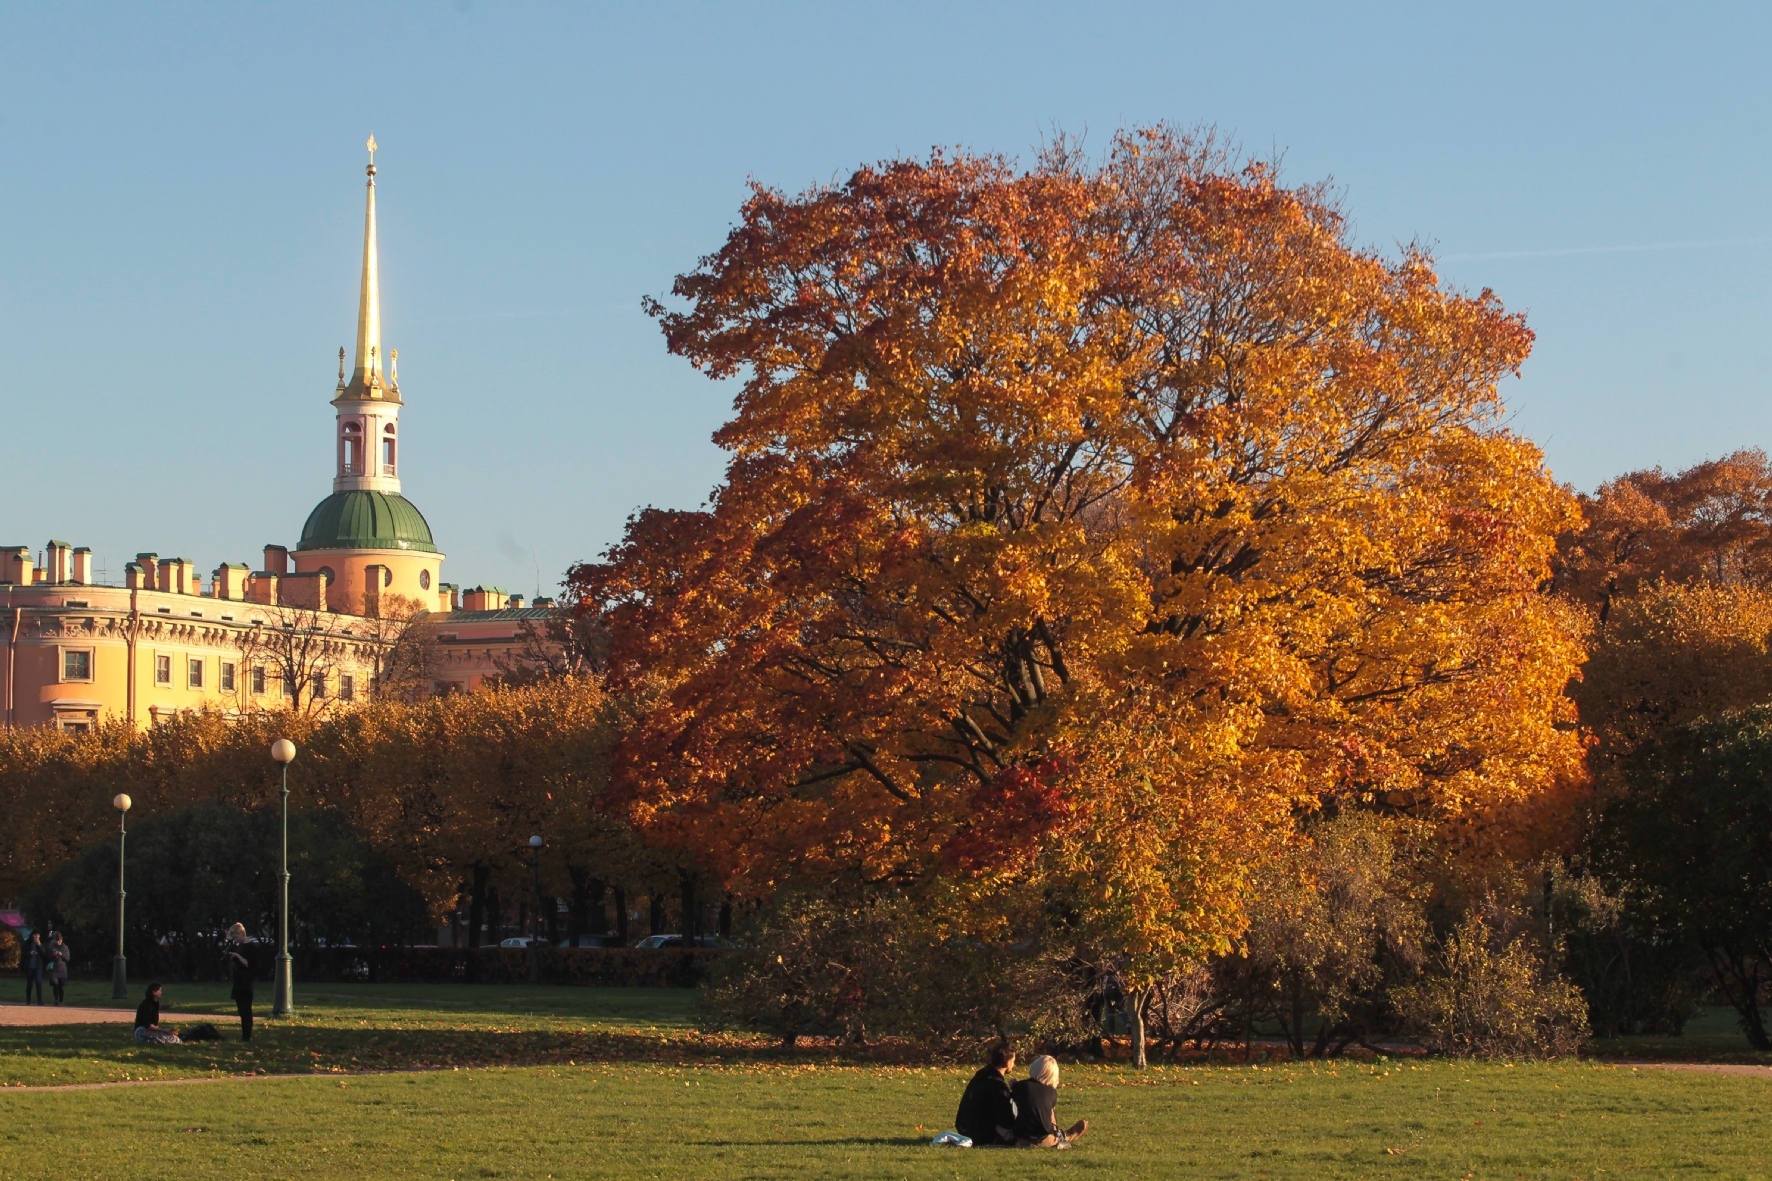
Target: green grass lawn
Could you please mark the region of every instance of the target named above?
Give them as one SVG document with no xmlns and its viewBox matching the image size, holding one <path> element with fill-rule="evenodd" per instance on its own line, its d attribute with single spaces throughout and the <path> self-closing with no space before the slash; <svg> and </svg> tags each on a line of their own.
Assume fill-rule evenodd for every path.
<svg viewBox="0 0 1772 1181">
<path fill-rule="evenodd" d="M 1118 1068 L 1068 1068 L 1060 1114 L 1092 1120 L 1090 1136 L 1071 1153 L 932 1149 L 926 1137 L 949 1122 L 965 1072 L 930 1068 L 608 1063 L 344 1078 L 305 1078 L 55 1093 L 0 1092 L 0 1157 L 6 1177 L 91 1178 L 840 1178 L 1045 1176 L 1251 1178 L 1458 1178 L 1765 1177 L 1772 1160 L 1762 1132 L 1769 1084 L 1762 1079 L 1682 1074 L 1587 1064 L 1501 1066 L 1430 1062 L 1376 1065 L 1160 1068 L 1138 1077 Z"/>
<path fill-rule="evenodd" d="M 1140 1074 L 1115 1065 L 1065 1065 L 1060 1116 L 1092 1120 L 1091 1135 L 1069 1154 L 930 1149 L 927 1139 L 949 1125 L 967 1069 L 839 1061 L 828 1049 L 785 1053 L 761 1039 L 707 1038 L 693 1032 L 687 992 L 459 986 L 337 985 L 298 993 L 295 1020 L 263 1023 L 256 1041 L 203 1046 L 136 1048 L 121 1025 L 1 1030 L 0 1116 L 0 1178 L 795 1178 L 990 1177 L 1058 1174 L 1101 1177 L 1555 1179 L 1670 1176 L 1757 1178 L 1772 1174 L 1764 1130 L 1772 1079 L 1636 1069 L 1627 1063 L 1502 1064 L 1399 1060 L 1163 1066 Z M 74 1091 L 20 1090 L 22 1084 L 257 1073 L 307 1075 Z M 231 1013 L 223 987 L 173 985 L 167 997 L 181 1011 Z M 70 1002 L 107 1003 L 108 986 L 81 984 Z M 1694 1039 L 1726 1036 L 1728 1018 L 1713 1015 Z M 342 1073 L 426 1065 L 421 1073 Z"/>
</svg>

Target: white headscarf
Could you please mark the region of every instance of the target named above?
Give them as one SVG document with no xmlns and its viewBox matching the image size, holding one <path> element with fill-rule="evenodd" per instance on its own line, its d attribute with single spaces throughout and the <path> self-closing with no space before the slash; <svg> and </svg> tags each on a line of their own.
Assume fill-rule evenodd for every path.
<svg viewBox="0 0 1772 1181">
<path fill-rule="evenodd" d="M 1033 1059 L 1029 1066 L 1029 1074 L 1031 1078 L 1055 1089 L 1059 1086 L 1059 1069 L 1058 1064 L 1054 1058 L 1047 1055 L 1042 1055 Z"/>
</svg>

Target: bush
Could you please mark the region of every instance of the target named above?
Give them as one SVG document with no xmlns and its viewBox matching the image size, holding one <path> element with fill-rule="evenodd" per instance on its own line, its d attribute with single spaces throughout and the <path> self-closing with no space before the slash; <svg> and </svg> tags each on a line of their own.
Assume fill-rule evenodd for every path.
<svg viewBox="0 0 1772 1181">
<path fill-rule="evenodd" d="M 1588 1005 L 1590 1023 L 1597 1037 L 1650 1033 L 1678 1035 L 1700 1008 L 1707 974 L 1701 955 L 1689 942 L 1642 928 L 1594 875 L 1557 873 L 1549 892 L 1549 910 L 1565 975 L 1580 989 Z"/>
<path fill-rule="evenodd" d="M 1028 945 L 1003 946 L 945 934 L 926 899 L 880 894 L 850 896 L 835 892 L 786 895 L 759 914 L 742 934 L 742 949 L 730 953 L 716 964 L 699 1002 L 703 1026 L 714 1029 L 742 1029 L 773 1034 L 789 1045 L 802 1036 L 830 1037 L 858 1044 L 874 1036 L 901 1037 L 931 1046 L 967 1044 L 982 1038 L 1022 1034 L 1049 1041 L 1072 1039 L 1087 1023 L 1087 973 L 1044 959 Z"/>
<path fill-rule="evenodd" d="M 1526 935 L 1498 941 L 1485 917 L 1471 914 L 1441 941 L 1429 968 L 1416 983 L 1391 990 L 1392 998 L 1405 1022 L 1431 1051 L 1468 1057 L 1551 1057 L 1575 1054 L 1588 1034 L 1586 1005 L 1579 990 L 1548 968 Z"/>
</svg>

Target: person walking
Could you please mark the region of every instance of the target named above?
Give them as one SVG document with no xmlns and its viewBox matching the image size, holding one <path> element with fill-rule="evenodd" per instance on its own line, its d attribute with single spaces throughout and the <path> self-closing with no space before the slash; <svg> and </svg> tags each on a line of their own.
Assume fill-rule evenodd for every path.
<svg viewBox="0 0 1772 1181">
<path fill-rule="evenodd" d="M 20 965 L 25 978 L 25 1004 L 32 1004 L 33 991 L 36 997 L 35 1004 L 43 1005 L 42 986 L 43 972 L 45 964 L 45 952 L 39 932 L 32 932 L 21 953 Z"/>
<path fill-rule="evenodd" d="M 50 963 L 50 977 L 55 1005 L 63 1005 L 65 995 L 65 990 L 69 975 L 69 963 L 71 959 L 71 950 L 65 942 L 60 932 L 53 932 L 47 952 Z"/>
<path fill-rule="evenodd" d="M 241 1025 L 241 1041 L 250 1042 L 252 1038 L 255 969 L 253 953 L 244 924 L 237 922 L 229 928 L 227 935 L 230 942 L 224 963 L 231 969 L 232 984 L 231 995 L 237 1006 Z"/>
</svg>

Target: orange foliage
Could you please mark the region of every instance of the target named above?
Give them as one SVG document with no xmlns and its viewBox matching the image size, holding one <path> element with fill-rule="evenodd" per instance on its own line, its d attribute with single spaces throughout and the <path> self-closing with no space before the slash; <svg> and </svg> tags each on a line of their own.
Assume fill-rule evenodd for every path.
<svg viewBox="0 0 1772 1181">
<path fill-rule="evenodd" d="M 1772 464 L 1761 449 L 1743 449 L 1670 476 L 1658 468 L 1629 473 L 1601 486 L 1592 496 L 1582 496 L 1583 525 L 1563 538 L 1557 564 L 1557 586 L 1592 608 L 1604 624 L 1617 597 L 1631 594 L 1646 582 L 1702 579 L 1723 584 L 1765 585 L 1772 580 Z"/>
<path fill-rule="evenodd" d="M 725 246 L 674 287 L 685 310 L 657 309 L 671 348 L 714 377 L 743 380 L 734 415 L 715 437 L 733 458 L 706 512 L 642 512 L 608 560 L 572 571 L 582 610 L 609 630 L 611 688 L 649 702 L 615 751 L 615 772 L 639 821 L 698 850 L 736 890 L 760 896 L 799 876 L 911 881 L 1001 841 L 979 806 L 992 791 L 1039 785 L 1045 838 L 1037 871 L 1072 893 L 1079 925 L 1118 947 L 1163 956 L 1222 947 L 1238 928 L 1243 875 L 1300 811 L 1333 796 L 1467 826 L 1578 778 L 1579 751 L 1563 691 L 1581 656 L 1571 613 L 1541 592 L 1558 532 L 1575 524 L 1573 500 L 1547 478 L 1537 449 L 1499 426 L 1497 383 L 1527 356 L 1532 334 L 1490 295 L 1447 292 L 1417 250 L 1392 261 L 1348 245 L 1340 213 L 1322 190 L 1283 188 L 1267 166 L 1236 164 L 1213 146 L 1161 129 L 1120 137 L 1098 167 L 1059 147 L 1030 172 L 970 155 L 893 161 L 795 197 L 757 188 Z"/>
</svg>

